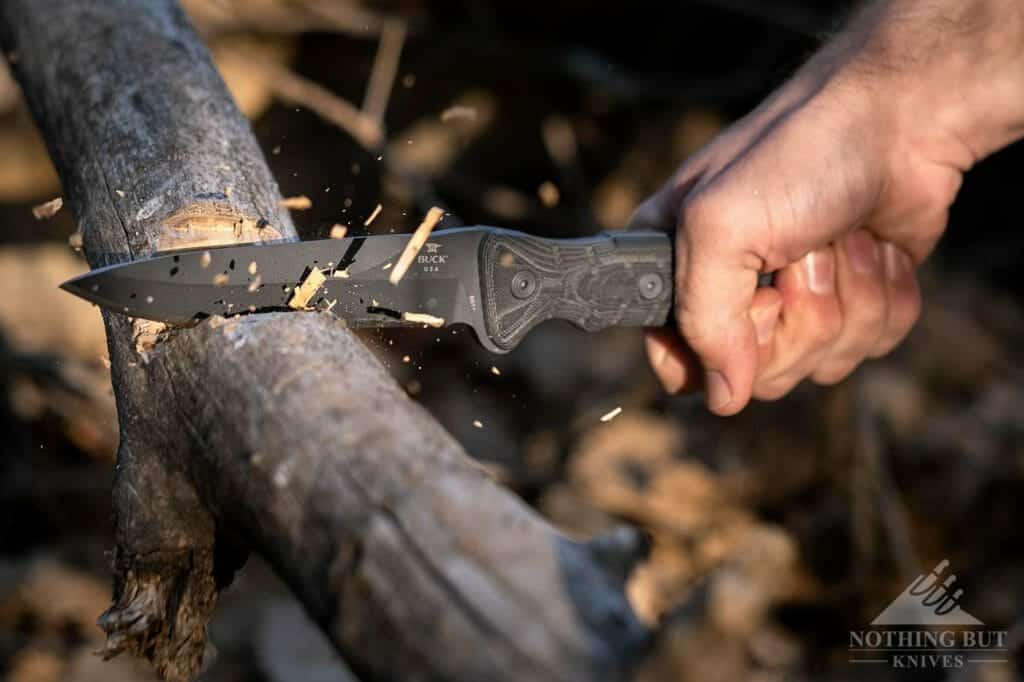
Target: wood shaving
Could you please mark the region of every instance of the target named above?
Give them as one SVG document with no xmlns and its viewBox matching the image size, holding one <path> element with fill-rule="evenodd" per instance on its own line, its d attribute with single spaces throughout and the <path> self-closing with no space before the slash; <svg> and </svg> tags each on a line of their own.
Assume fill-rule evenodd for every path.
<svg viewBox="0 0 1024 682">
<path fill-rule="evenodd" d="M 342 279 L 346 279 L 351 277 L 346 268 L 341 270 L 337 270 L 333 272 L 332 277 Z"/>
<path fill-rule="evenodd" d="M 36 220 L 45 220 L 51 218 L 59 212 L 63 205 L 63 201 L 62 197 L 58 197 L 51 200 L 33 207 L 32 212 Z"/>
<path fill-rule="evenodd" d="M 342 239 L 346 236 L 347 232 L 347 227 L 343 225 L 339 224 L 334 224 L 331 229 L 329 235 L 331 239 Z"/>
<path fill-rule="evenodd" d="M 393 263 L 389 262 L 382 267 L 383 270 L 387 270 L 391 268 Z"/>
<path fill-rule="evenodd" d="M 382 204 L 377 204 L 375 208 L 368 218 L 364 222 L 364 226 L 369 226 L 380 214 L 382 210 Z"/>
<path fill-rule="evenodd" d="M 279 206 L 292 210 L 309 210 L 312 206 L 312 201 L 308 196 L 302 195 L 284 198 L 279 201 Z"/>
<path fill-rule="evenodd" d="M 125 195 L 125 194 L 122 190 L 118 189 L 119 190 L 115 190 L 115 192 L 119 197 L 123 198 Z"/>
<path fill-rule="evenodd" d="M 305 309 L 307 305 L 326 280 L 325 276 L 319 268 L 313 267 L 307 276 L 295 290 L 292 296 L 288 302 L 289 307 L 299 310 Z"/>
<path fill-rule="evenodd" d="M 256 275 L 253 279 L 248 286 L 248 292 L 253 293 L 257 291 L 262 285 L 262 279 L 261 275 Z"/>
<path fill-rule="evenodd" d="M 621 414 L 623 410 L 621 406 L 617 406 L 612 410 L 605 414 L 600 417 L 600 421 L 605 423 L 609 422 L 614 419 Z"/>
<path fill-rule="evenodd" d="M 397 285 L 404 276 L 434 228 L 444 215 L 444 211 L 437 207 L 432 207 L 411 237 L 399 259 L 397 264 L 392 271 L 389 280 L 392 285 Z"/>
<path fill-rule="evenodd" d="M 68 243 L 71 248 L 76 251 L 81 251 L 83 244 L 83 237 L 81 231 L 76 231 L 70 235 L 68 239 Z"/>
<path fill-rule="evenodd" d="M 538 191 L 538 196 L 542 204 L 547 208 L 551 208 L 559 204 L 560 198 L 560 192 L 556 185 L 550 181 L 546 181 L 539 186 Z"/>
<path fill-rule="evenodd" d="M 459 105 L 454 105 L 444 110 L 441 114 L 440 118 L 442 122 L 460 121 L 458 120 L 474 122 L 477 120 L 478 113 L 475 107 Z"/>
<path fill-rule="evenodd" d="M 229 281 L 229 276 L 224 273 L 219 273 L 213 277 L 213 284 L 218 287 L 227 285 Z"/>
<path fill-rule="evenodd" d="M 255 275 L 258 270 L 258 266 L 255 261 L 251 261 L 248 266 L 247 270 L 250 275 Z"/>
<path fill-rule="evenodd" d="M 212 261 L 212 257 L 209 251 L 204 251 L 200 257 L 200 264 L 201 268 L 205 269 L 209 267 Z"/>
<path fill-rule="evenodd" d="M 491 369 L 491 373 L 496 376 L 500 376 L 501 372 L 496 366 L 492 366 Z"/>
<path fill-rule="evenodd" d="M 401 315 L 404 321 L 423 324 L 427 326 L 438 328 L 443 326 L 445 321 L 444 318 L 433 316 L 428 314 L 405 312 Z"/>
<path fill-rule="evenodd" d="M 475 428 L 482 429 L 483 425 L 481 421 L 479 420 L 473 420 L 472 424 Z"/>
</svg>

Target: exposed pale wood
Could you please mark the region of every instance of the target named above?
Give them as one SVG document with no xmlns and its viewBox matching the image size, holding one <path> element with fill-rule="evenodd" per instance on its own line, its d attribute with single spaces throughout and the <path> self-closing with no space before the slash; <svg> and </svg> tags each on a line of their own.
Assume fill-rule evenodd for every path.
<svg viewBox="0 0 1024 682">
<path fill-rule="evenodd" d="M 276 313 L 226 320 L 214 318 L 193 328 L 162 332 L 142 355 L 136 349 L 129 319 L 105 315 L 121 434 L 114 494 L 116 529 L 114 604 L 102 619 L 108 656 L 126 650 L 149 657 L 166 680 L 187 680 L 196 676 L 206 641 L 206 624 L 217 596 L 251 548 L 267 557 L 356 672 L 365 679 L 570 680 L 618 677 L 646 642 L 646 633 L 626 604 L 621 584 L 642 545 L 630 530 L 584 544 L 562 537 L 513 495 L 497 486 L 401 388 L 344 325 L 326 314 Z M 6 0 L 0 4 L 0 37 L 5 53 L 20 55 L 14 67 L 62 179 L 68 206 L 78 221 L 92 267 L 148 255 L 165 242 L 181 215 L 190 216 L 188 235 L 175 244 L 206 243 L 211 229 L 219 241 L 296 236 L 249 126 L 232 103 L 204 48 L 177 7 L 167 0 Z M 223 229 L 233 223 L 255 229 Z"/>
</svg>

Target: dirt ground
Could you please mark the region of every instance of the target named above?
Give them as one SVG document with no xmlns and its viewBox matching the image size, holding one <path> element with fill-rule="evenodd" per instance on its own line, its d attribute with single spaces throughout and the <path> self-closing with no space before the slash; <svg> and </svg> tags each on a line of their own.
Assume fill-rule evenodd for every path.
<svg viewBox="0 0 1024 682">
<path fill-rule="evenodd" d="M 666 397 L 645 365 L 640 333 L 628 329 L 589 335 L 557 322 L 541 326 L 512 355 L 492 356 L 461 329 L 366 332 L 363 337 L 403 386 L 503 482 L 568 532 L 587 536 L 626 521 L 651 535 L 650 554 L 629 579 L 629 599 L 658 634 L 636 680 L 915 680 L 1000 681 L 1024 677 L 1024 525 L 1017 520 L 1024 491 L 1024 239 L 1016 200 L 1024 175 L 1024 149 L 1017 144 L 971 171 L 938 252 L 924 269 L 924 315 L 909 339 L 890 357 L 869 363 L 833 389 L 804 386 L 779 402 L 753 405 L 735 418 L 713 418 L 695 397 Z M 323 238 L 339 222 L 358 234 L 378 203 L 384 207 L 369 230 L 408 232 L 431 205 L 442 205 L 465 224 L 493 224 L 561 238 L 623 227 L 631 211 L 678 163 L 777 85 L 842 17 L 841 4 L 715 0 L 686 3 L 471 3 L 408 0 L 384 5 L 228 0 L 211 3 L 184 2 L 208 40 L 229 85 L 252 122 L 285 196 L 307 195 L 312 207 L 292 212 L 304 238 Z M 112 535 L 110 492 L 117 427 L 99 312 L 55 288 L 87 266 L 74 247 L 74 220 L 65 208 L 49 220 L 34 220 L 31 208 L 61 192 L 13 84 L 0 79 L 0 170 L 0 673 L 11 682 L 154 680 L 145 664 L 122 657 L 105 664 L 93 654 L 103 641 L 94 620 L 109 606 Z M 203 680 L 280 682 L 354 679 L 267 566 L 254 557 L 222 596 L 210 635 L 217 654 Z M 947 558 L 964 591 L 959 604 L 993 630 L 1007 631 L 1006 663 L 911 670 L 850 664 L 849 631 L 862 629 L 914 579 Z M 387 93 L 383 151 L 357 141 L 360 133 L 315 95 L 318 88 L 360 106 L 375 67 Z M 368 31 L 354 8 L 387 21 Z M 393 79 L 379 73 L 389 57 L 399 58 Z M 606 423 L 599 418 L 618 406 L 623 412 Z"/>
</svg>

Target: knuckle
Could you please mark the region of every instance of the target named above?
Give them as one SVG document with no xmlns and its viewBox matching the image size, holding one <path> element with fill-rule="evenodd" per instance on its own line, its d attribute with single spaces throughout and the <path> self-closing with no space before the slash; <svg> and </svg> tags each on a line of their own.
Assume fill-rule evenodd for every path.
<svg viewBox="0 0 1024 682">
<path fill-rule="evenodd" d="M 752 392 L 752 396 L 759 401 L 775 401 L 781 399 L 786 395 L 801 381 L 801 377 L 785 376 L 757 382 L 754 386 Z"/>
<path fill-rule="evenodd" d="M 837 306 L 830 305 L 823 307 L 815 314 L 810 323 L 808 333 L 814 345 L 818 347 L 830 344 L 839 338 L 843 330 L 843 317 Z"/>
</svg>

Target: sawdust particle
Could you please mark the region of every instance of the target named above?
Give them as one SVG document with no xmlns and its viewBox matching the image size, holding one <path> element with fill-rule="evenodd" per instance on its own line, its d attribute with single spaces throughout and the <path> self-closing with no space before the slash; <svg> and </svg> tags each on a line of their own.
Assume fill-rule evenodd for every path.
<svg viewBox="0 0 1024 682">
<path fill-rule="evenodd" d="M 253 293 L 257 291 L 262 285 L 262 276 L 257 274 L 253 279 L 248 286 L 248 292 Z"/>
<path fill-rule="evenodd" d="M 257 263 L 255 261 L 251 261 L 248 266 L 247 270 L 250 275 L 254 275 L 257 273 L 258 269 Z"/>
<path fill-rule="evenodd" d="M 227 285 L 229 282 L 229 276 L 224 273 L 219 273 L 213 277 L 213 284 L 218 287 Z"/>
<path fill-rule="evenodd" d="M 546 181 L 538 187 L 538 196 L 542 204 L 547 208 L 552 208 L 558 204 L 560 200 L 560 194 L 559 190 L 555 184 L 549 181 Z"/>
<path fill-rule="evenodd" d="M 212 261 L 212 257 L 209 251 L 204 251 L 200 257 L 200 265 L 203 270 L 209 267 Z"/>
<path fill-rule="evenodd" d="M 492 366 L 491 369 L 491 373 L 496 376 L 500 376 L 501 372 L 496 366 Z"/>
<path fill-rule="evenodd" d="M 347 227 L 340 224 L 336 224 L 332 226 L 329 237 L 332 239 L 342 239 L 346 236 L 347 232 Z"/>
<path fill-rule="evenodd" d="M 481 421 L 479 420 L 473 420 L 472 424 L 475 428 L 482 429 L 483 425 Z"/>
<path fill-rule="evenodd" d="M 617 406 L 612 410 L 601 416 L 600 419 L 601 422 L 605 423 L 609 422 L 614 419 L 621 414 L 623 410 L 621 406 Z"/>
</svg>

